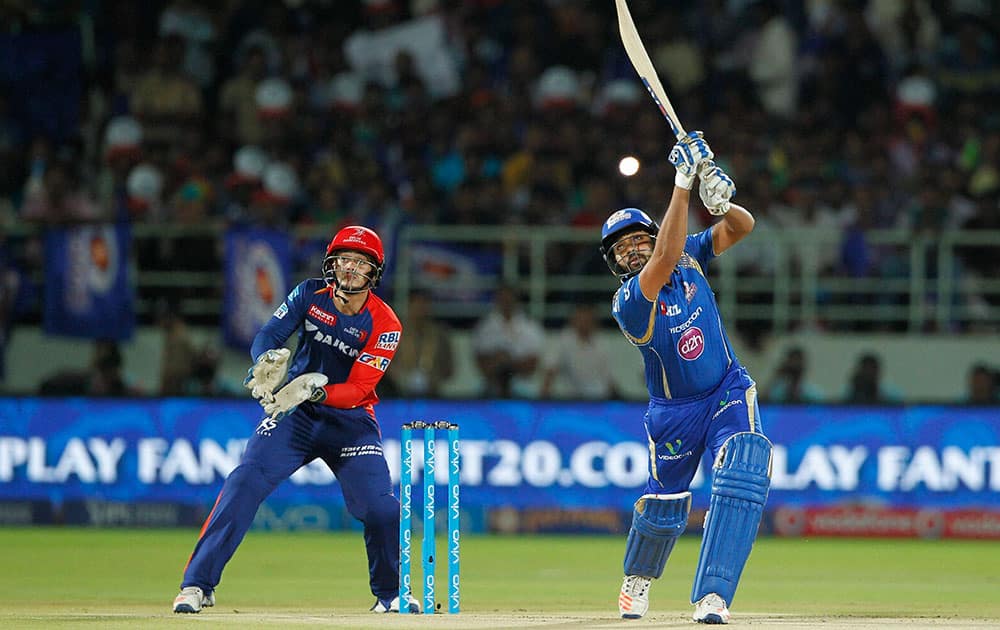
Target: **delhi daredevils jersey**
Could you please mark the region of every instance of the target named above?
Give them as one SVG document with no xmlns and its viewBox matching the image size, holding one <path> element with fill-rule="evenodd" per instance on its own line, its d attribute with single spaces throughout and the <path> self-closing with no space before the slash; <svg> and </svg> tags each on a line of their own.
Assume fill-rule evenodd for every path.
<svg viewBox="0 0 1000 630">
<path fill-rule="evenodd" d="M 687 236 L 684 250 L 672 274 L 670 283 L 661 287 L 655 302 L 650 303 L 640 290 L 637 274 L 624 282 L 613 298 L 612 314 L 627 339 L 641 351 L 644 360 L 646 383 L 651 396 L 663 398 L 686 398 L 710 391 L 720 383 L 732 364 L 738 362 L 722 324 L 714 295 L 705 276 L 708 261 L 715 256 L 710 228 L 702 232 Z"/>
<path fill-rule="evenodd" d="M 295 287 L 256 336 L 252 344 L 251 355 L 254 360 L 267 350 L 281 347 L 295 331 L 299 330 L 298 345 L 289 367 L 288 381 L 303 373 L 318 372 L 329 376 L 326 405 L 334 407 L 366 407 L 374 418 L 371 406 L 379 401 L 374 388 L 385 372 L 394 356 L 401 337 L 401 324 L 393 310 L 372 292 L 361 311 L 355 315 L 344 314 L 335 307 L 332 292 L 321 278 L 309 278 Z M 360 389 L 352 389 L 347 404 L 342 404 L 344 388 L 336 389 L 342 383 L 351 383 Z"/>
</svg>

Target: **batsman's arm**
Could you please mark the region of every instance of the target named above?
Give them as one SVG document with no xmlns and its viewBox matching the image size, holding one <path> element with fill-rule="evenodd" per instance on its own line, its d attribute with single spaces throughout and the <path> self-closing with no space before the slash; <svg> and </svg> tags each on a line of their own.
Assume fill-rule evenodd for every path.
<svg viewBox="0 0 1000 630">
<path fill-rule="evenodd" d="M 744 207 L 734 203 L 730 203 L 730 209 L 720 220 L 712 226 L 713 249 L 715 254 L 719 255 L 737 243 L 749 234 L 754 228 L 755 220 L 752 214 Z"/>
<path fill-rule="evenodd" d="M 676 167 L 675 184 L 670 202 L 663 218 L 651 257 L 638 276 L 640 290 L 648 300 L 655 301 L 660 289 L 670 282 L 671 275 L 684 250 L 686 242 L 688 225 L 688 209 L 690 201 L 690 190 L 702 165 L 713 158 L 714 154 L 700 131 L 690 132 L 675 144 L 667 159 Z"/>
<path fill-rule="evenodd" d="M 690 190 L 675 185 L 670 202 L 661 222 L 661 227 L 650 260 L 643 268 L 638 277 L 639 286 L 644 296 L 650 301 L 655 301 L 660 289 L 669 282 L 672 273 L 684 250 L 688 226 L 688 209 L 690 198 Z"/>
</svg>

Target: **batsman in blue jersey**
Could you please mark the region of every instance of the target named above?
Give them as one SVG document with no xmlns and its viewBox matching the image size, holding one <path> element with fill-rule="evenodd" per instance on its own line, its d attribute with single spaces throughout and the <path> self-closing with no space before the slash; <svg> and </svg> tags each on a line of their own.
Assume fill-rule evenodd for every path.
<svg viewBox="0 0 1000 630">
<path fill-rule="evenodd" d="M 628 619 L 639 619 L 648 611 L 650 581 L 660 577 L 677 538 L 686 528 L 691 502 L 690 486 L 706 448 L 714 460 L 710 501 L 692 593 L 693 621 L 724 625 L 759 525 L 770 482 L 771 444 L 762 432 L 754 382 L 737 359 L 720 318 L 719 309 L 705 275 L 709 262 L 749 234 L 755 222 L 750 212 L 730 201 L 736 189 L 730 177 L 712 161 L 714 155 L 700 132 L 692 132 L 672 149 L 669 159 L 676 169 L 675 188 L 660 226 L 640 209 L 628 208 L 614 212 L 603 225 L 601 249 L 607 264 L 623 283 L 614 296 L 612 313 L 624 335 L 642 354 L 650 400 L 643 422 L 649 447 L 649 476 L 643 495 L 636 501 L 624 556 L 624 579 L 619 598 L 620 615 Z M 722 218 L 710 228 L 697 234 L 687 235 L 690 191 L 696 178 L 700 179 L 699 194 L 709 212 Z"/>
<path fill-rule="evenodd" d="M 203 528 L 186 568 L 173 608 L 176 613 L 195 613 L 215 603 L 215 592 L 223 570 L 250 527 L 259 506 L 272 491 L 299 468 L 320 457 L 337 477 L 349 512 L 363 523 L 371 592 L 377 597 L 372 612 L 399 612 L 399 501 L 394 495 L 374 407 L 378 400 L 375 389 L 394 356 L 402 334 L 400 322 L 391 308 L 372 292 L 384 269 L 384 250 L 377 233 L 365 227 L 351 226 L 340 230 L 329 244 L 323 264 L 323 278 L 306 279 L 293 290 L 253 340 L 251 354 L 255 361 L 245 383 L 266 413 L 249 441 L 238 466 L 230 473 Z M 295 333 L 298 341 L 294 355 L 283 345 Z M 405 602 L 411 612 L 420 612 L 417 600 Z"/>
</svg>

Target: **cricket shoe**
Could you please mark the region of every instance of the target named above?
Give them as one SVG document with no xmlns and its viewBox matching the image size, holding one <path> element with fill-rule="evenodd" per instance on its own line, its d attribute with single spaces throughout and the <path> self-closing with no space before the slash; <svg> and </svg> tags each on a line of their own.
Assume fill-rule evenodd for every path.
<svg viewBox="0 0 1000 630">
<path fill-rule="evenodd" d="M 370 610 L 371 612 L 380 613 L 399 613 L 399 597 L 397 596 L 390 600 L 386 599 L 378 598 Z M 409 614 L 420 614 L 420 603 L 411 595 L 407 596 Z"/>
<path fill-rule="evenodd" d="M 709 593 L 697 602 L 692 618 L 694 622 L 709 624 L 727 624 L 730 617 L 730 613 L 724 600 L 717 593 Z"/>
<path fill-rule="evenodd" d="M 211 607 L 215 605 L 215 599 L 214 590 L 207 594 L 200 588 L 195 586 L 183 587 L 181 592 L 175 597 L 173 607 L 173 612 L 178 613 L 199 613 L 203 607 Z"/>
<path fill-rule="evenodd" d="M 621 617 L 625 619 L 640 619 L 646 614 L 649 604 L 648 594 L 652 578 L 642 576 L 630 575 L 625 577 L 621 589 L 618 602 Z"/>
</svg>

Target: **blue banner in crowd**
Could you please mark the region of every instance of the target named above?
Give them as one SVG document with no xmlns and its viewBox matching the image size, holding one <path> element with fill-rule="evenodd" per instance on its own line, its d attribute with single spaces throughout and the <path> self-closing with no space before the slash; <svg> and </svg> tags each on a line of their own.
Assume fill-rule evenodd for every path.
<svg viewBox="0 0 1000 630">
<path fill-rule="evenodd" d="M 129 502 L 176 502 L 210 507 L 262 414 L 254 401 L 221 401 L 202 399 L 139 400 L 0 398 L 0 501 L 96 499 Z M 941 509 L 1000 508 L 1000 412 L 995 408 L 914 407 L 910 408 L 765 407 L 762 411 L 767 432 L 775 446 L 769 508 L 869 504 L 906 508 L 923 507 Z M 384 401 L 377 409 L 385 438 L 384 448 L 394 479 L 399 479 L 399 425 L 414 419 L 444 419 L 461 424 L 462 508 L 507 507 L 522 509 L 549 507 L 628 510 L 645 484 L 648 451 L 641 423 L 644 406 L 631 403 L 544 403 L 526 402 Z M 334 477 L 322 462 L 317 461 L 299 471 L 270 497 L 275 505 L 344 505 Z M 707 506 L 709 493 L 703 468 L 694 483 L 695 508 Z M 415 484 L 420 477 L 422 449 L 415 446 Z M 441 484 L 446 482 L 445 468 L 440 466 Z"/>
<path fill-rule="evenodd" d="M 232 228 L 225 235 L 225 282 L 223 306 L 223 337 L 228 346 L 248 352 L 254 336 L 282 302 L 290 291 L 291 250 L 289 237 L 284 232 L 256 229 Z"/>
<path fill-rule="evenodd" d="M 491 249 L 443 242 L 416 242 L 409 246 L 407 252 L 409 270 L 415 288 L 427 290 L 435 301 L 446 303 L 462 303 L 487 302 L 492 299 L 492 291 L 482 290 L 476 286 L 489 286 L 502 275 L 502 258 L 500 252 Z"/>
<path fill-rule="evenodd" d="M 45 288 L 44 329 L 47 334 L 78 337 L 123 340 L 131 338 L 135 323 L 133 287 L 129 277 L 130 231 L 126 224 L 112 225 L 85 225 L 68 228 L 47 230 L 45 238 Z"/>
</svg>

